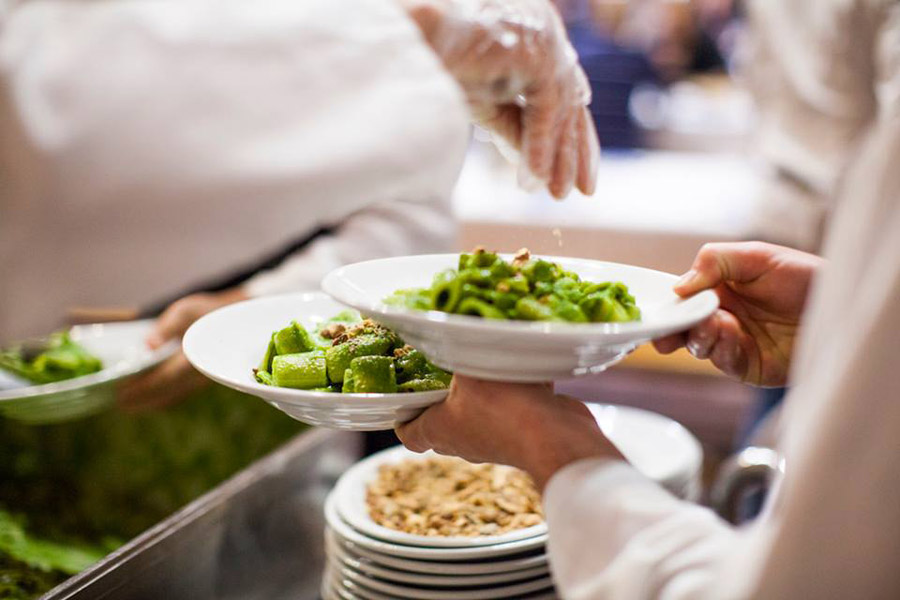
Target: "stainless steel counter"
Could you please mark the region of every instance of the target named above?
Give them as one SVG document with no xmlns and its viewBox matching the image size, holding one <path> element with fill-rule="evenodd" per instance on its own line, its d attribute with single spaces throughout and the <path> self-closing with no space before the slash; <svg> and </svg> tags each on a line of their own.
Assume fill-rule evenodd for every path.
<svg viewBox="0 0 900 600">
<path fill-rule="evenodd" d="M 185 599 L 196 600 L 317 599 L 324 558 L 323 539 L 325 496 L 340 474 L 360 457 L 361 437 L 357 434 L 324 430 L 311 430 L 249 467 L 79 575 L 68 580 L 43 597 L 47 600 L 170 600 Z"/>
</svg>

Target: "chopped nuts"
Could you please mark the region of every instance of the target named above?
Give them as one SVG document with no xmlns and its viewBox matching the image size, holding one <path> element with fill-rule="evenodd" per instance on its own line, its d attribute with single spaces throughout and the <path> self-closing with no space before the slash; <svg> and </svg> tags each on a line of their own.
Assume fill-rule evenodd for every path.
<svg viewBox="0 0 900 600">
<path fill-rule="evenodd" d="M 322 329 L 320 332 L 321 337 L 328 339 L 335 339 L 346 331 L 346 325 L 338 323 L 334 323 Z"/>
<path fill-rule="evenodd" d="M 517 251 L 512 262 L 513 266 L 521 266 L 529 261 L 531 257 L 530 252 L 527 248 L 522 248 Z"/>
<path fill-rule="evenodd" d="M 540 496 L 531 479 L 526 473 L 515 468 L 490 464 L 475 465 L 458 458 L 441 457 L 424 459 L 410 459 L 400 463 L 381 466 L 378 477 L 367 489 L 367 503 L 370 515 L 375 522 L 385 527 L 406 533 L 429 536 L 469 536 L 496 535 L 536 525 L 544 521 Z"/>
<path fill-rule="evenodd" d="M 407 355 L 415 349 L 407 344 L 400 348 L 396 348 L 393 352 L 393 356 L 396 358 L 400 358 Z"/>
</svg>

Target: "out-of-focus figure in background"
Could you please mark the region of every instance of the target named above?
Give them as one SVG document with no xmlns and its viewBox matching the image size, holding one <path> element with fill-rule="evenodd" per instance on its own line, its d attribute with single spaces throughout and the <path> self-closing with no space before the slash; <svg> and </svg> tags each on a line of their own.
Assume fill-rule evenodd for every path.
<svg viewBox="0 0 900 600">
<path fill-rule="evenodd" d="M 447 200 L 462 161 L 469 114 L 522 154 L 522 167 L 560 197 L 574 187 L 591 192 L 598 145 L 586 106 L 591 94 L 556 12 L 545 0 L 480 0 L 436 1 L 356 0 L 350 5 L 319 1 L 296 4 L 279 0 L 225 7 L 215 2 L 49 2 L 0 4 L 0 163 L 5 187 L 0 192 L 0 343 L 49 332 L 77 307 L 144 307 L 191 289 L 219 290 L 178 302 L 165 314 L 150 344 L 178 335 L 200 314 L 248 295 L 317 287 L 320 276 L 338 264 L 370 257 L 447 249 L 454 235 Z M 180 354 L 124 392 L 131 405 L 163 403 L 198 383 Z M 277 270 L 246 279 L 262 265 L 274 266 L 286 257 Z"/>
<path fill-rule="evenodd" d="M 900 101 L 900 13 L 886 10 L 893 3 L 885 0 L 840 2 L 833 0 L 800 0 L 773 2 L 745 1 L 749 23 L 747 51 L 742 70 L 759 108 L 759 124 L 755 142 L 770 171 L 767 185 L 763 190 L 759 218 L 761 233 L 769 240 L 815 251 L 819 249 L 826 220 L 835 208 L 838 184 L 879 116 Z"/>
</svg>

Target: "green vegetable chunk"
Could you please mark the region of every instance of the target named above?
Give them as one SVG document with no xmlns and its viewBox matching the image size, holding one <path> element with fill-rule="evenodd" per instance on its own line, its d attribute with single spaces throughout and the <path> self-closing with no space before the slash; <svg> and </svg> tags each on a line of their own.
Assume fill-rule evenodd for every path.
<svg viewBox="0 0 900 600">
<path fill-rule="evenodd" d="M 370 334 L 365 334 L 351 339 L 344 343 L 329 347 L 325 352 L 328 378 L 333 382 L 338 383 L 343 381 L 345 371 L 349 367 L 352 360 L 358 357 L 377 355 L 385 355 L 391 351 L 395 344 L 395 340 L 385 336 Z"/>
<path fill-rule="evenodd" d="M 566 299 L 554 295 L 549 297 L 548 305 L 555 317 L 561 320 L 571 322 L 588 322 L 589 319 L 578 305 Z"/>
<path fill-rule="evenodd" d="M 310 352 L 280 355 L 275 357 L 273 361 L 272 376 L 275 385 L 281 387 L 287 387 L 299 389 L 305 389 L 325 387 L 329 385 L 327 374 L 325 353 L 320 350 Z"/>
<path fill-rule="evenodd" d="M 420 378 L 411 380 L 398 384 L 398 391 L 403 392 L 423 392 L 444 389 L 448 386 L 444 382 L 431 378 Z"/>
<path fill-rule="evenodd" d="M 453 312 L 460 301 L 462 296 L 462 282 L 454 271 L 447 271 L 436 276 L 431 291 L 431 298 L 432 296 L 431 308 L 445 312 Z"/>
<path fill-rule="evenodd" d="M 271 373 L 267 371 L 257 370 L 255 373 L 255 377 L 258 382 L 264 385 L 276 385 L 274 381 L 273 377 Z"/>
<path fill-rule="evenodd" d="M 343 377 L 343 381 L 341 389 L 342 393 L 355 393 L 355 387 L 353 377 L 353 371 L 348 367 L 345 371 Z"/>
<path fill-rule="evenodd" d="M 350 368 L 354 393 L 396 393 L 398 388 L 393 358 L 385 356 L 362 356 L 351 361 Z"/>
<path fill-rule="evenodd" d="M 275 345 L 275 334 L 273 334 L 268 345 L 262 360 L 259 365 L 257 373 L 264 372 L 271 373 L 272 362 L 277 353 Z"/>
<path fill-rule="evenodd" d="M 517 301 L 515 309 L 519 319 L 537 321 L 553 320 L 555 317 L 550 307 L 540 302 L 536 299 L 529 297 L 523 297 Z"/>
<path fill-rule="evenodd" d="M 424 355 L 416 349 L 411 349 L 395 359 L 395 369 L 398 382 L 404 382 L 426 376 L 429 372 L 428 363 Z"/>
<path fill-rule="evenodd" d="M 273 337 L 276 352 L 278 355 L 308 352 L 313 350 L 317 347 L 304 327 L 295 321 L 292 321 L 291 325 L 275 333 Z"/>
<path fill-rule="evenodd" d="M 502 310 L 478 298 L 471 297 L 463 300 L 456 312 L 460 314 L 471 315 L 492 319 L 505 320 L 506 317 Z"/>
</svg>

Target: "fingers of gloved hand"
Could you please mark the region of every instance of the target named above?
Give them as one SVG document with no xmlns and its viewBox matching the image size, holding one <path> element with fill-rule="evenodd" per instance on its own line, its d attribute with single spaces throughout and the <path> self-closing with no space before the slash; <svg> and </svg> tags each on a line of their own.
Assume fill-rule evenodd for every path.
<svg viewBox="0 0 900 600">
<path fill-rule="evenodd" d="M 779 249 L 772 245 L 760 242 L 739 242 L 735 243 L 709 243 L 704 245 L 698 253 L 691 268 L 675 285 L 674 291 L 683 297 L 714 287 L 723 282 L 746 283 L 758 278 L 771 268 L 772 255 Z"/>
<path fill-rule="evenodd" d="M 120 386 L 117 396 L 117 404 L 126 412 L 143 412 L 166 407 L 175 404 L 209 382 L 191 366 L 182 352 L 178 352 L 155 369 L 127 381 Z"/>
<path fill-rule="evenodd" d="M 573 110 L 560 129 L 560 133 L 557 142 L 556 157 L 548 188 L 552 195 L 558 199 L 565 198 L 571 191 L 574 184 L 577 171 L 576 121 L 578 112 Z"/>
<path fill-rule="evenodd" d="M 549 182 L 556 153 L 559 130 L 562 121 L 558 107 L 551 104 L 524 106 L 522 113 L 522 141 L 521 150 L 522 154 L 521 169 L 526 169 L 529 174 L 541 182 Z"/>
<path fill-rule="evenodd" d="M 577 163 L 576 186 L 583 194 L 590 196 L 595 192 L 600 152 L 600 146 L 595 125 L 587 107 L 582 107 L 578 112 L 576 124 Z"/>
<path fill-rule="evenodd" d="M 489 131 L 494 138 L 495 144 L 506 144 L 516 155 L 521 145 L 522 134 L 521 119 L 521 108 L 516 105 L 500 105 L 487 107 L 479 106 L 472 106 L 474 121 Z"/>
</svg>

